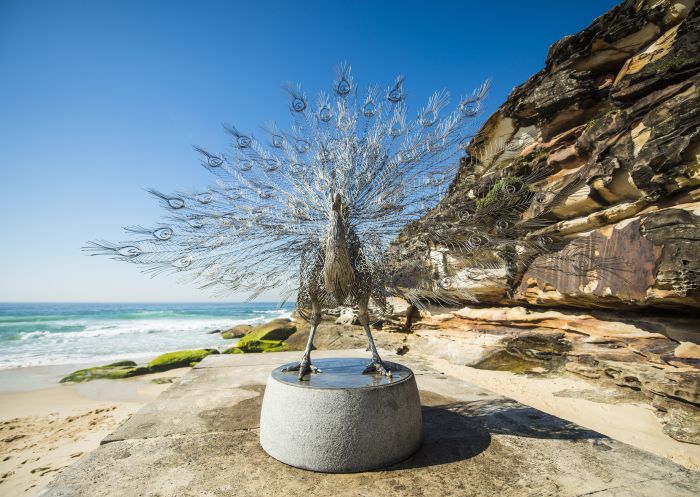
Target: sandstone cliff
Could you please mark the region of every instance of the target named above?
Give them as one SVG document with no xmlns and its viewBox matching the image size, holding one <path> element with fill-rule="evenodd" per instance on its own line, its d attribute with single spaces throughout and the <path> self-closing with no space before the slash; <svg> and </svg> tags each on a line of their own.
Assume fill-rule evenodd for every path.
<svg viewBox="0 0 700 497">
<path fill-rule="evenodd" d="M 550 48 L 544 69 L 513 90 L 505 103 L 484 123 L 462 160 L 459 173 L 442 203 L 442 216 L 459 216 L 465 202 L 499 200 L 496 186 L 544 169 L 548 174 L 529 187 L 542 192 L 522 214 L 523 222 L 547 209 L 547 224 L 529 235 L 561 237 L 568 242 L 561 250 L 533 256 L 525 251 L 493 254 L 494 263 L 488 275 L 469 274 L 469 260 L 461 250 L 431 243 L 422 255 L 422 264 L 437 275 L 467 274 L 469 291 L 480 303 L 617 309 L 660 308 L 684 308 L 695 313 L 700 306 L 700 165 L 700 8 L 693 0 L 627 1 L 600 17 L 580 33 L 563 38 Z M 400 241 L 407 247 L 420 223 L 408 229 Z M 573 258 L 567 255 L 576 244 L 587 247 Z M 594 260 L 617 261 L 601 270 Z"/>
<path fill-rule="evenodd" d="M 412 316 L 414 336 L 405 348 L 443 357 L 451 363 L 487 369 L 571 374 L 635 391 L 651 402 L 668 435 L 685 442 L 700 444 L 700 129 L 700 6 L 693 0 L 628 0 L 600 17 L 580 33 L 564 38 L 551 46 L 543 69 L 513 91 L 503 105 L 487 120 L 468 148 L 457 176 L 438 207 L 425 218 L 407 227 L 392 248 L 395 260 L 411 261 L 403 273 L 406 285 L 427 300 L 460 300 L 460 309 L 434 309 L 385 322 L 385 329 L 405 330 Z M 516 231 L 516 244 L 471 244 L 464 216 L 474 216 L 483 205 L 507 203 L 509 187 L 531 189 L 517 223 L 532 228 Z M 450 239 L 434 240 L 420 234 L 430 233 L 430 222 L 453 226 Z M 551 248 L 534 253 L 526 248 L 533 238 L 552 241 Z M 448 280 L 446 287 L 425 282 Z M 462 299 L 469 294 L 476 304 Z"/>
</svg>

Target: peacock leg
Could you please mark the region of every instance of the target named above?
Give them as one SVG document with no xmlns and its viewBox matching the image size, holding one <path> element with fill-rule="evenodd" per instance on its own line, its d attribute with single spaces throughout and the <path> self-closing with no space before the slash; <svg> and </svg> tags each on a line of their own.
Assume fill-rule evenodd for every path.
<svg viewBox="0 0 700 497">
<path fill-rule="evenodd" d="M 359 313 L 358 317 L 364 329 L 368 339 L 368 347 L 372 355 L 372 362 L 364 369 L 363 374 L 375 373 L 376 372 L 391 378 L 392 377 L 392 373 L 389 367 L 382 360 L 376 348 L 369 325 L 369 315 L 366 301 L 363 305 L 362 301 L 359 306 Z"/>
<path fill-rule="evenodd" d="M 308 376 L 312 373 L 321 373 L 321 370 L 311 364 L 310 354 L 313 347 L 313 342 L 316 331 L 321 318 L 320 309 L 314 301 L 312 309 L 313 314 L 311 320 L 311 327 L 306 347 L 301 359 L 300 362 L 287 367 L 282 371 L 298 371 L 298 378 L 300 381 L 309 380 Z"/>
</svg>

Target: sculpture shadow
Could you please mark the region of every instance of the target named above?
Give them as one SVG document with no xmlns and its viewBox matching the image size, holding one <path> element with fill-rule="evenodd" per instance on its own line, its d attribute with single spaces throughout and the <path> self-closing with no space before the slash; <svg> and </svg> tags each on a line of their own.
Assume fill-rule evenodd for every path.
<svg viewBox="0 0 700 497">
<path fill-rule="evenodd" d="M 599 439 L 606 437 L 596 432 L 583 428 L 571 422 L 524 405 L 510 399 L 490 399 L 471 402 L 456 402 L 442 405 L 422 407 L 424 438 L 421 448 L 411 457 L 384 470 L 397 470 L 440 465 L 468 459 L 478 455 L 489 447 L 493 434 L 502 434 L 529 438 L 566 440 Z"/>
</svg>

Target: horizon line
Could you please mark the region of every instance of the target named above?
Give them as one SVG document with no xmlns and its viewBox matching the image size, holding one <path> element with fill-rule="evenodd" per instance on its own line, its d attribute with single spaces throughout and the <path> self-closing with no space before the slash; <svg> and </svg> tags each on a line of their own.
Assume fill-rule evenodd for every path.
<svg viewBox="0 0 700 497">
<path fill-rule="evenodd" d="M 283 302 L 270 300 L 262 301 L 242 301 L 238 300 L 234 301 L 205 301 L 183 300 L 161 301 L 128 301 L 124 300 L 104 301 L 39 301 L 41 300 L 33 301 L 28 300 L 26 301 L 0 301 L 0 305 L 3 304 L 115 304 L 119 303 L 128 304 L 165 304 L 186 303 L 193 304 L 197 303 L 228 304 L 234 303 L 247 304 L 257 303 L 264 304 L 271 303 L 278 304 Z M 286 300 L 285 304 L 291 302 Z"/>
</svg>

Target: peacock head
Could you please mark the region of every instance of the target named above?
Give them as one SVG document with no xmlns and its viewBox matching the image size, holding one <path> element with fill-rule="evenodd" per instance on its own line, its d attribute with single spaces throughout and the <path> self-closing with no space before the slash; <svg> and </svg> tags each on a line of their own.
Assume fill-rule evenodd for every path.
<svg viewBox="0 0 700 497">
<path fill-rule="evenodd" d="M 339 223 L 344 224 L 347 222 L 349 214 L 349 210 L 343 199 L 343 196 L 339 193 L 332 193 L 329 200 L 331 201 L 331 209 L 329 213 L 331 220 L 335 223 Z"/>
<path fill-rule="evenodd" d="M 341 195 L 339 193 L 335 193 L 333 197 L 332 209 L 333 211 L 339 213 L 337 214 L 342 214 L 342 212 L 343 204 Z"/>
</svg>

